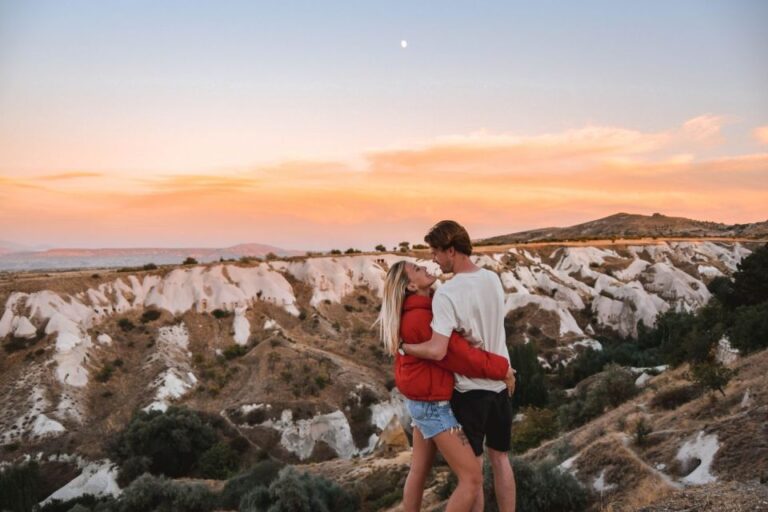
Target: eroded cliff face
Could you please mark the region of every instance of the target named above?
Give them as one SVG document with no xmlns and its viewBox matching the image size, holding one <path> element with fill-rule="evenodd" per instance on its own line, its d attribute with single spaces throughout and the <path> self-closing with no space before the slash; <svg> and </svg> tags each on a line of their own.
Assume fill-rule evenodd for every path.
<svg viewBox="0 0 768 512">
<path fill-rule="evenodd" d="M 396 417 L 408 428 L 402 401 L 391 381 L 391 361 L 384 354 L 372 328 L 387 267 L 400 259 L 420 262 L 439 275 L 437 265 L 411 256 L 378 254 L 269 261 L 252 265 L 214 264 L 125 274 L 111 271 L 18 275 L 0 284 L 0 339 L 7 348 L 0 357 L 0 444 L 18 443 L 31 452 L 38 449 L 77 450 L 87 456 L 99 457 L 104 439 L 124 425 L 136 409 L 162 409 L 177 403 L 221 415 L 245 436 L 274 455 L 293 462 L 363 455 L 372 451 L 382 430 Z M 509 343 L 536 341 L 547 348 L 539 362 L 547 368 L 566 363 L 585 347 L 601 348 L 594 336 L 605 330 L 632 337 L 640 322 L 651 326 L 658 315 L 670 309 L 694 310 L 710 299 L 706 283 L 715 276 L 731 274 L 750 250 L 739 243 L 667 242 L 645 245 L 516 248 L 473 256 L 477 264 L 497 272 L 504 287 Z"/>
</svg>

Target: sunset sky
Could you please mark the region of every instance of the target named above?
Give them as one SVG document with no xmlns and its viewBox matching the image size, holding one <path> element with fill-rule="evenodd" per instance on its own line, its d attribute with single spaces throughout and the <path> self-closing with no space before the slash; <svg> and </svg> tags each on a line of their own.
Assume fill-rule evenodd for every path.
<svg viewBox="0 0 768 512">
<path fill-rule="evenodd" d="M 22 245 L 61 247 L 221 247 L 253 241 L 290 249 L 371 248 L 377 243 L 418 242 L 433 222 L 450 217 L 464 224 L 475 238 L 547 226 L 567 226 L 618 212 L 663 214 L 732 223 L 768 221 L 768 2 L 758 0 L 524 2 L 502 1 L 336 1 L 0 0 L 0 240 Z"/>
</svg>

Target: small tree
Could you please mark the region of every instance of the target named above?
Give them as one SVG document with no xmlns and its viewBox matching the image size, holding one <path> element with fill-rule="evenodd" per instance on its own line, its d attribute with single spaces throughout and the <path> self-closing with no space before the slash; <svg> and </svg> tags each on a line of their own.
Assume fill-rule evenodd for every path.
<svg viewBox="0 0 768 512">
<path fill-rule="evenodd" d="M 635 426 L 635 438 L 637 446 L 642 446 L 644 445 L 648 435 L 652 432 L 651 426 L 645 421 L 645 418 L 640 418 L 637 422 Z"/>
<path fill-rule="evenodd" d="M 279 257 L 273 252 L 269 252 L 265 255 L 265 259 L 268 261 L 271 261 L 276 259 Z"/>
<path fill-rule="evenodd" d="M 705 362 L 693 366 L 692 371 L 692 377 L 694 381 L 712 392 L 718 391 L 725 397 L 724 389 L 732 378 L 737 373 L 735 370 L 727 368 L 718 363 L 709 362 Z"/>
<path fill-rule="evenodd" d="M 375 250 L 379 252 L 386 252 L 387 249 L 386 248 L 383 244 L 379 244 L 375 246 Z"/>
<path fill-rule="evenodd" d="M 398 244 L 401 252 L 407 252 L 410 248 L 410 243 L 406 241 L 403 241 Z"/>
<path fill-rule="evenodd" d="M 195 258 L 191 257 L 187 257 L 183 262 L 183 265 L 194 265 L 198 264 L 198 262 Z"/>
<path fill-rule="evenodd" d="M 342 254 L 341 250 L 337 249 L 332 249 L 330 252 L 330 254 L 334 255 L 338 255 Z"/>
</svg>

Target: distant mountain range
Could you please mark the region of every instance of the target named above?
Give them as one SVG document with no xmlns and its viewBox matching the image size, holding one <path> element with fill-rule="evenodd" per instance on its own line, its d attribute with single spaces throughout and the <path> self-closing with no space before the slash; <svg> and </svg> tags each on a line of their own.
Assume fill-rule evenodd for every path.
<svg viewBox="0 0 768 512">
<path fill-rule="evenodd" d="M 604 218 L 568 227 L 550 227 L 496 236 L 477 241 L 477 245 L 500 245 L 525 242 L 583 240 L 614 238 L 679 237 L 685 238 L 716 237 L 762 239 L 768 237 L 768 221 L 731 225 L 720 223 L 694 220 L 681 217 L 670 217 L 657 213 L 649 216 L 625 213 L 618 213 Z"/>
<path fill-rule="evenodd" d="M 175 264 L 183 262 L 187 257 L 192 257 L 201 263 L 243 257 L 264 257 L 271 252 L 280 257 L 302 255 L 304 251 L 288 250 L 269 245 L 253 243 L 241 244 L 226 248 L 115 248 L 95 249 L 73 248 L 58 248 L 39 251 L 22 251 L 14 250 L 14 245 L 2 241 L 0 245 L 0 270 L 21 270 L 60 269 L 95 267 L 113 267 L 145 265 L 149 263 L 162 264 Z"/>
</svg>

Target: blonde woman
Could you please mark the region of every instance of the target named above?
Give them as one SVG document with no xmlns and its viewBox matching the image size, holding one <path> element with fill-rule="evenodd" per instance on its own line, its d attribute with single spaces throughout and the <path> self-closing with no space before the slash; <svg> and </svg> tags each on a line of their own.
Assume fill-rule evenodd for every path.
<svg viewBox="0 0 768 512">
<path fill-rule="evenodd" d="M 426 268 L 401 260 L 390 268 L 385 279 L 382 308 L 378 320 L 380 335 L 387 352 L 395 357 L 395 381 L 398 389 L 406 398 L 406 404 L 413 420 L 413 452 L 411 465 L 404 489 L 403 505 L 405 512 L 420 510 L 424 485 L 432 466 L 436 450 L 439 450 L 457 477 L 458 485 L 449 499 L 446 511 L 469 511 L 482 487 L 482 473 L 480 464 L 452 411 L 449 402 L 454 388 L 454 374 L 505 381 L 511 394 L 514 388 L 514 373 L 506 358 L 477 349 L 455 332 L 451 336 L 445 357 L 438 362 L 404 354 L 402 344 L 418 344 L 431 340 L 431 291 L 436 278 L 428 273 Z"/>
</svg>

